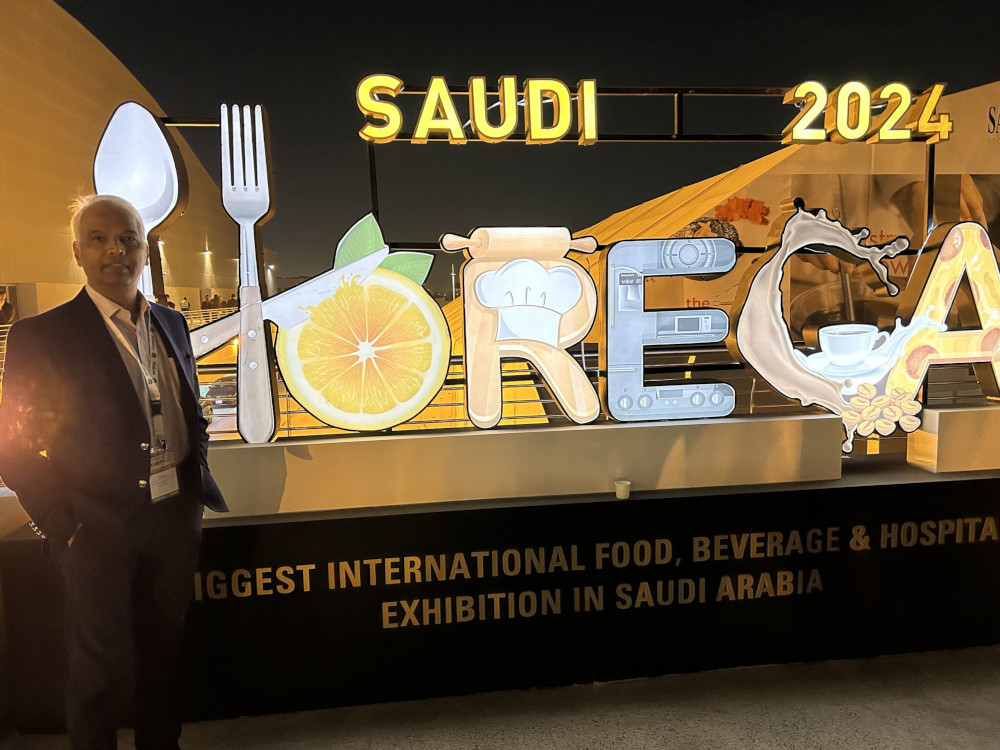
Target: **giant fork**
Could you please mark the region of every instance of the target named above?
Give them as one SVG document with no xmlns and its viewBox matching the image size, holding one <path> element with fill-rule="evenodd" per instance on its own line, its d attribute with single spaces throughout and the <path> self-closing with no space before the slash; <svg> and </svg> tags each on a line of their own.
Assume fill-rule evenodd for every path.
<svg viewBox="0 0 1000 750">
<path fill-rule="evenodd" d="M 226 104 L 221 107 L 222 187 L 223 206 L 239 227 L 240 246 L 239 267 L 240 282 L 239 297 L 239 343 L 237 365 L 237 425 L 240 434 L 247 443 L 266 443 L 275 435 L 277 406 L 275 398 L 275 380 L 269 353 L 269 339 L 264 324 L 259 282 L 255 232 L 256 225 L 267 216 L 270 206 L 266 148 L 262 108 L 258 104 L 254 109 L 252 122 L 250 106 L 243 106 L 241 126 L 240 108 L 234 104 L 231 113 L 232 129 L 231 138 Z"/>
</svg>

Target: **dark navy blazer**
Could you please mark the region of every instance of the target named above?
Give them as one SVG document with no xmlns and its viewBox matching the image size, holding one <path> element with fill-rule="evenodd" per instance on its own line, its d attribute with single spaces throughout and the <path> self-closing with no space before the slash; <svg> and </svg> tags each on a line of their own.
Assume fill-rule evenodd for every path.
<svg viewBox="0 0 1000 750">
<path fill-rule="evenodd" d="M 122 525 L 131 513 L 151 503 L 148 423 L 124 361 L 99 311 L 84 288 L 74 299 L 47 312 L 16 322 L 9 331 L 0 398 L 0 478 L 16 494 L 23 508 L 56 548 L 61 548 L 81 523 L 105 527 Z M 198 399 L 197 375 L 185 318 L 179 312 L 151 303 L 151 317 L 179 371 L 179 400 L 188 432 L 189 453 L 177 467 L 180 491 L 215 511 L 227 511 L 226 503 L 207 467 L 208 432 Z"/>
</svg>

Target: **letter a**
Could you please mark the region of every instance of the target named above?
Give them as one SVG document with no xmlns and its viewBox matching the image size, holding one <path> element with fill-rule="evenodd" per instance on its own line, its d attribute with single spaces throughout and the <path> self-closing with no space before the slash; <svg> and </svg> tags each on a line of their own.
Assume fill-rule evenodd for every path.
<svg viewBox="0 0 1000 750">
<path fill-rule="evenodd" d="M 924 249 L 938 247 L 938 252 L 924 284 L 919 284 L 918 278 L 910 281 L 921 292 L 911 314 L 911 321 L 923 317 L 934 323 L 944 323 L 955 301 L 963 275 L 967 276 L 972 290 L 973 303 L 983 328 L 941 331 L 932 326 L 919 331 L 910 338 L 897 363 L 888 375 L 886 391 L 901 388 L 912 394 L 919 388 L 931 364 L 967 363 L 988 363 L 985 372 L 977 368 L 981 388 L 990 395 L 998 395 L 997 385 L 1000 380 L 1000 272 L 990 239 L 985 229 L 977 223 L 966 222 L 936 229 Z M 937 241 L 943 233 L 944 241 Z"/>
</svg>

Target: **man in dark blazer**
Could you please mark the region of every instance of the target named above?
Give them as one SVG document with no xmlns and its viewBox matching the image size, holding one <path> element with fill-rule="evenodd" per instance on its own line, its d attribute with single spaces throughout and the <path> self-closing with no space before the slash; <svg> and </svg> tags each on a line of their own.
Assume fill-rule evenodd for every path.
<svg viewBox="0 0 1000 750">
<path fill-rule="evenodd" d="M 87 284 L 74 299 L 48 312 L 16 322 L 9 331 L 0 402 L 0 478 L 13 490 L 52 554 L 60 555 L 66 584 L 66 636 L 69 667 L 67 690 L 67 727 L 73 748 L 116 748 L 119 693 L 131 647 L 135 666 L 135 742 L 137 748 L 177 748 L 180 726 L 177 696 L 177 667 L 184 621 L 190 602 L 198 556 L 203 505 L 220 512 L 228 509 L 207 465 L 208 428 L 199 404 L 197 377 L 186 321 L 180 313 L 146 300 L 137 288 L 149 252 L 141 219 L 131 204 L 112 196 L 89 196 L 79 201 L 72 220 L 74 257 L 86 274 Z"/>
</svg>

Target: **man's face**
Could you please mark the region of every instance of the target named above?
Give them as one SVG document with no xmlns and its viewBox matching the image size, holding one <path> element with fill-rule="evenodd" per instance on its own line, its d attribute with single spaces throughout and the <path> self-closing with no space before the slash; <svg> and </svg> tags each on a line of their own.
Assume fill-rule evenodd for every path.
<svg viewBox="0 0 1000 750">
<path fill-rule="evenodd" d="M 148 246 L 135 217 L 117 205 L 107 202 L 99 202 L 87 208 L 81 216 L 79 238 L 73 243 L 74 255 L 79 266 L 84 270 L 89 284 L 100 293 L 112 298 L 134 295 L 138 288 L 138 282 L 148 257 Z"/>
</svg>

